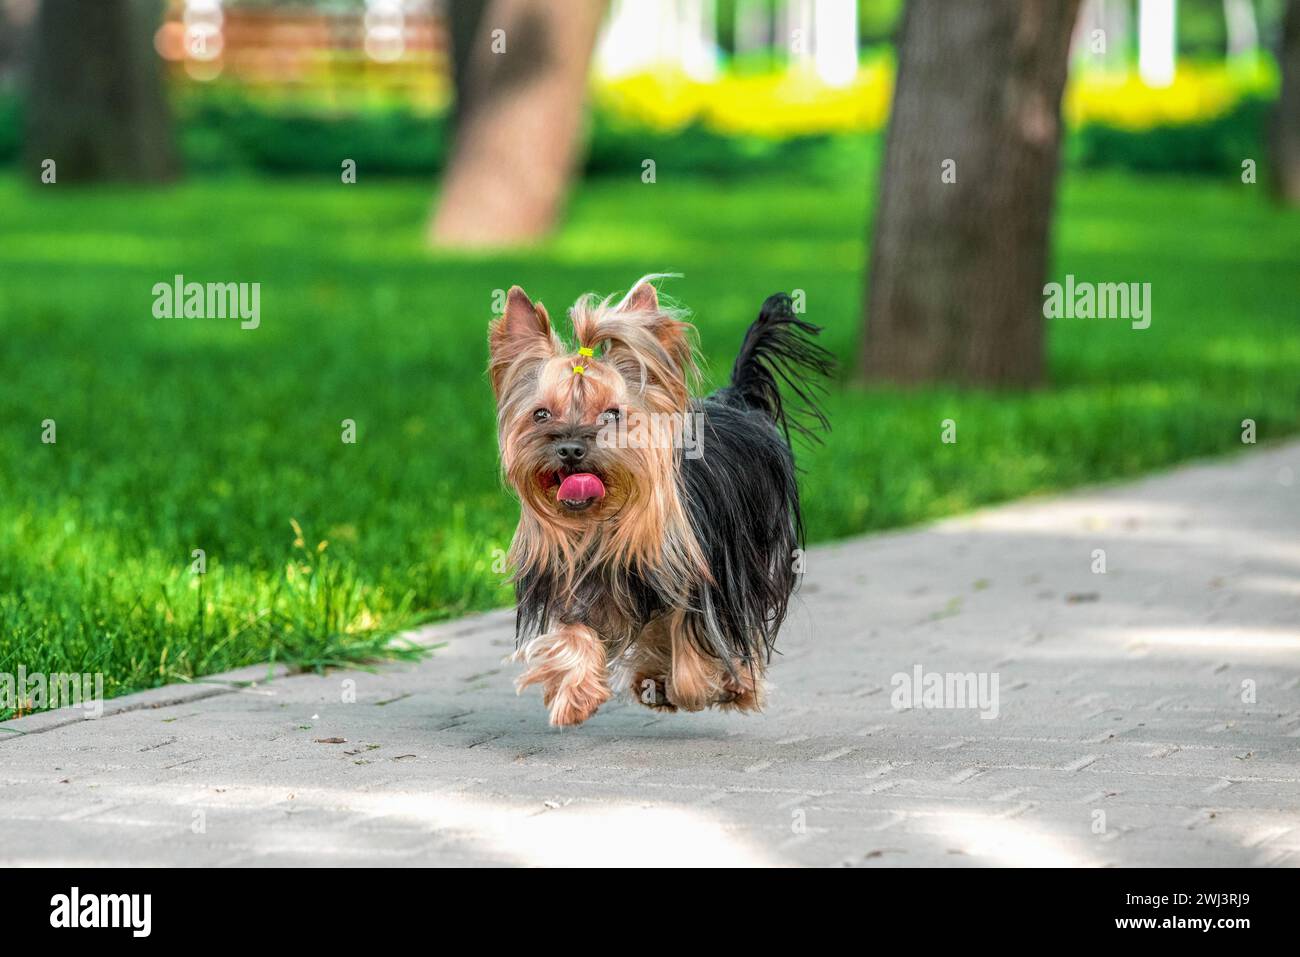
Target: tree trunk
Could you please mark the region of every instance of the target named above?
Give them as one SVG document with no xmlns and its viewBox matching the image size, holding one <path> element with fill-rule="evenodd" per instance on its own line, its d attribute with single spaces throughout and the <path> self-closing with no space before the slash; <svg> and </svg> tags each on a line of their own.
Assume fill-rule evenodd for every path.
<svg viewBox="0 0 1300 957">
<path fill-rule="evenodd" d="M 474 90 L 469 80 L 469 64 L 483 18 L 490 0 L 448 0 L 448 18 L 454 98 L 451 118 L 453 131 L 459 128 L 461 118 L 468 110 Z"/>
<path fill-rule="evenodd" d="M 1258 51 L 1258 27 L 1253 0 L 1223 0 L 1225 26 L 1227 38 L 1227 56 L 1230 61 L 1245 61 L 1250 64 L 1254 64 Z"/>
<path fill-rule="evenodd" d="M 1289 0 L 1284 17 L 1279 61 L 1281 69 L 1282 83 L 1274 120 L 1273 138 L 1275 175 L 1274 182 L 1279 198 L 1289 205 L 1300 205 L 1300 0 Z"/>
<path fill-rule="evenodd" d="M 575 166 L 589 66 L 604 7 L 603 0 L 569 0 L 562 4 L 544 0 L 493 0 L 482 16 L 466 66 L 463 106 L 458 112 L 456 139 L 439 206 L 430 229 L 430 241 L 438 246 L 485 247 L 524 243 L 543 237 L 554 226 Z"/>
<path fill-rule="evenodd" d="M 33 60 L 27 108 L 25 162 L 30 170 L 39 170 L 46 159 L 55 160 L 57 182 L 120 180 L 161 182 L 177 174 L 177 161 L 172 138 L 170 116 L 152 37 L 160 24 L 161 4 L 156 0 L 43 0 L 35 27 Z"/>
<path fill-rule="evenodd" d="M 34 14 L 8 4 L 0 0 L 0 89 L 6 89 L 12 78 L 23 75 L 30 55 L 30 20 Z"/>
<path fill-rule="evenodd" d="M 874 229 L 862 369 L 869 379 L 911 384 L 939 380 L 986 386 L 1031 386 L 1044 380 L 1043 292 L 1061 132 L 1060 106 L 1078 0 L 985 0 L 957 3 L 940 0 L 909 0 L 904 17 L 898 70 Z"/>
</svg>

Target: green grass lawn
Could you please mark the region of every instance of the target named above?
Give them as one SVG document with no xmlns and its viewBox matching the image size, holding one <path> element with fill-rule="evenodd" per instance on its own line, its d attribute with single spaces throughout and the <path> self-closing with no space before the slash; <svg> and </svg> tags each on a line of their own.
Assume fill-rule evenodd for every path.
<svg viewBox="0 0 1300 957">
<path fill-rule="evenodd" d="M 707 364 L 715 377 L 727 369 L 743 331 L 767 293 L 800 288 L 831 349 L 850 363 L 859 335 L 869 191 L 866 182 L 813 183 L 757 178 L 724 184 L 660 176 L 657 185 L 596 180 L 581 188 L 561 236 L 537 252 L 483 259 L 425 253 L 420 238 L 431 198 L 425 183 L 196 181 L 163 191 L 28 186 L 0 181 L 0 672 L 102 672 L 112 694 L 271 659 L 312 667 L 376 655 L 396 628 L 510 601 L 495 560 L 508 545 L 516 509 L 497 478 L 492 401 L 482 370 L 493 291 L 517 282 L 559 314 L 580 292 L 621 290 L 646 271 L 682 271 L 666 288 L 696 312 Z M 1152 282 L 1152 328 L 1137 332 L 1120 320 L 1056 320 L 1050 332 L 1052 388 L 1033 394 L 867 391 L 837 382 L 827 401 L 835 432 L 826 445 L 802 456 L 810 532 L 814 541 L 920 521 L 1001 499 L 1134 473 L 1194 456 L 1241 448 L 1241 419 L 1256 419 L 1262 442 L 1300 429 L 1299 217 L 1269 208 L 1261 189 L 1237 183 L 1068 174 L 1059 206 L 1054 273 L 1084 280 Z M 261 328 L 244 332 L 235 321 L 153 318 L 151 286 L 179 272 L 191 280 L 261 282 Z M 940 443 L 940 421 L 957 421 L 958 443 Z M 192 550 L 206 550 L 207 575 L 191 574 Z M 341 442 L 341 420 L 356 420 L 357 444 Z M 57 443 L 41 443 L 44 419 L 56 421 Z"/>
</svg>

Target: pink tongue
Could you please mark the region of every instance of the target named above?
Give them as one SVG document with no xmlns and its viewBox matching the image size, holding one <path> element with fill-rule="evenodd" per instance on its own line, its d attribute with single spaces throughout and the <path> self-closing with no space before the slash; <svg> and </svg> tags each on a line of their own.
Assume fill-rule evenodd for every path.
<svg viewBox="0 0 1300 957">
<path fill-rule="evenodd" d="M 576 473 L 564 477 L 558 490 L 557 496 L 558 500 L 577 501 L 583 501 L 594 498 L 603 498 L 606 493 L 604 485 L 596 475 L 589 473 Z"/>
</svg>

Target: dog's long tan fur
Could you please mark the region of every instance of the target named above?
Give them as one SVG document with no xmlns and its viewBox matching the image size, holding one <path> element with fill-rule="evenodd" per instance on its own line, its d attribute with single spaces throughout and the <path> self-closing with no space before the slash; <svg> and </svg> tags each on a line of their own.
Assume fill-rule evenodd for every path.
<svg viewBox="0 0 1300 957">
<path fill-rule="evenodd" d="M 578 346 L 606 348 L 595 363 L 566 348 L 552 329 L 543 306 L 536 306 L 536 320 L 512 318 L 511 311 L 491 324 L 492 375 L 499 403 L 498 422 L 503 471 L 525 506 L 508 557 L 520 574 L 543 565 L 562 574 L 572 588 L 580 577 L 607 564 L 635 568 L 665 583 L 685 601 L 693 579 L 709 574 L 678 493 L 676 453 L 670 445 L 622 450 L 621 472 L 629 481 L 610 483 L 623 497 L 603 524 L 557 513 L 554 501 L 536 482 L 538 444 L 530 432 L 529 414 L 539 405 L 568 410 L 575 420 L 592 421 L 607 407 L 662 414 L 684 412 L 696 366 L 687 323 L 656 307 L 653 287 L 644 282 L 622 303 L 581 298 L 571 312 Z M 572 374 L 573 366 L 586 363 L 583 375 Z M 514 298 L 516 312 L 526 308 Z"/>
<path fill-rule="evenodd" d="M 711 580 L 709 567 L 693 531 L 679 489 L 679 457 L 670 442 L 601 452 L 602 474 L 609 493 L 597 504 L 598 514 L 567 514 L 557 506 L 554 489 L 539 477 L 548 475 L 551 440 L 534 425 L 535 410 L 547 409 L 568 423 L 589 427 L 607 410 L 659 415 L 686 414 L 697 369 L 691 326 L 672 310 L 660 306 L 655 288 L 643 279 L 622 301 L 582 297 L 570 311 L 577 346 L 568 349 L 553 329 L 547 312 L 516 287 L 510 290 L 504 315 L 490 323 L 490 376 L 498 402 L 498 427 L 503 476 L 521 499 L 521 517 L 508 554 L 517 579 L 544 571 L 555 576 L 571 594 L 593 575 L 601 580 L 610 601 L 592 612 L 591 626 L 549 621 L 545 632 L 524 644 L 517 657 L 530 665 L 517 687 L 541 684 L 553 725 L 580 724 L 609 696 L 605 656 L 624 664 L 623 650 L 632 642 L 643 646 L 642 657 L 661 656 L 671 706 L 693 710 L 716 703 L 757 709 L 759 700 L 756 687 L 737 695 L 732 670 L 704 655 L 681 634 L 672 634 L 675 618 L 656 622 L 639 635 L 633 630 L 633 598 L 623 586 L 629 569 L 650 580 L 673 608 L 689 606 L 698 582 Z M 578 346 L 600 352 L 590 359 L 577 353 Z"/>
</svg>

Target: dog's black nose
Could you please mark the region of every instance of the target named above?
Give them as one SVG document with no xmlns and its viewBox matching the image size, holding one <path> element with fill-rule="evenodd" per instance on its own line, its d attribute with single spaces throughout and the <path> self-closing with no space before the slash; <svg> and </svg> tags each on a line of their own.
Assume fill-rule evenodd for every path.
<svg viewBox="0 0 1300 957">
<path fill-rule="evenodd" d="M 565 464 L 572 465 L 576 464 L 584 458 L 587 451 L 586 443 L 579 440 L 568 439 L 559 441 L 554 444 L 554 451 Z"/>
</svg>

